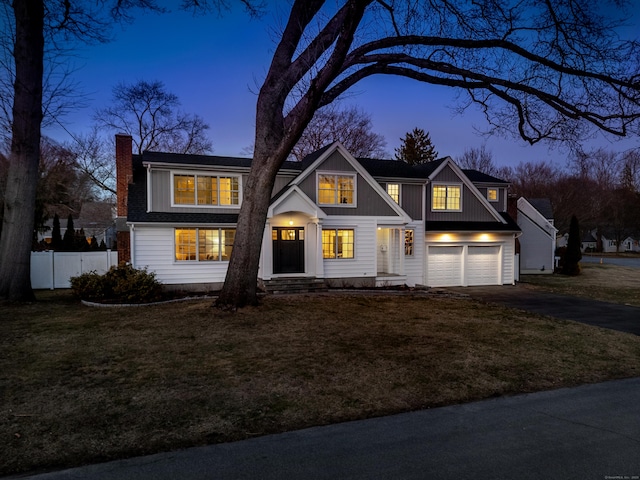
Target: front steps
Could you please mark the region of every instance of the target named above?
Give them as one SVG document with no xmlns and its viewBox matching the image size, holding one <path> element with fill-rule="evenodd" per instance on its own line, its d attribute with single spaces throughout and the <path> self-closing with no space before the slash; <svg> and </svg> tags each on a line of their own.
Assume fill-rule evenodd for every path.
<svg viewBox="0 0 640 480">
<path fill-rule="evenodd" d="M 328 290 L 324 280 L 313 277 L 308 278 L 300 277 L 283 277 L 264 281 L 262 282 L 265 291 L 270 294 L 283 294 L 304 293 L 325 292 Z"/>
</svg>

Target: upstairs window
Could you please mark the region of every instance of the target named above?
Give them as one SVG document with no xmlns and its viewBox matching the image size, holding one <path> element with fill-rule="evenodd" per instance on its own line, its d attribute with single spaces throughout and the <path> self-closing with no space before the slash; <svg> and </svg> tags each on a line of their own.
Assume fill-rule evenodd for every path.
<svg viewBox="0 0 640 480">
<path fill-rule="evenodd" d="M 351 206 L 355 205 L 355 175 L 346 175 L 318 174 L 318 204 L 331 205 L 347 205 Z"/>
<path fill-rule="evenodd" d="M 179 205 L 222 206 L 238 206 L 240 202 L 240 184 L 239 177 L 231 176 L 191 175 L 176 174 L 173 178 L 174 180 L 174 204 Z"/>
<path fill-rule="evenodd" d="M 461 195 L 462 185 L 433 185 L 432 194 L 432 211 L 462 211 L 461 202 Z"/>
<path fill-rule="evenodd" d="M 487 199 L 492 202 L 497 202 L 498 200 L 498 190 L 495 188 L 488 188 L 487 191 Z"/>
<path fill-rule="evenodd" d="M 392 199 L 398 204 L 400 204 L 400 185 L 398 184 L 387 184 L 386 189 L 387 192 Z"/>
</svg>

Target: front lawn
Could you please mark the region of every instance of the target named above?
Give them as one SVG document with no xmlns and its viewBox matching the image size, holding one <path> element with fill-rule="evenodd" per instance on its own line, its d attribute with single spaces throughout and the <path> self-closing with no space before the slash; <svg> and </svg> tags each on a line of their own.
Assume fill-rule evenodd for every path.
<svg viewBox="0 0 640 480">
<path fill-rule="evenodd" d="M 192 446 L 234 440 L 306 427 L 464 402 L 490 397 L 549 389 L 640 375 L 640 337 L 563 321 L 554 320 L 462 298 L 442 298 L 425 294 L 385 295 L 332 293 L 304 296 L 265 297 L 264 305 L 230 314 L 212 309 L 210 299 L 135 308 L 96 308 L 82 306 L 66 292 L 38 292 L 39 302 L 24 306 L 1 306 L 0 339 L 0 384 L 2 391 L 0 426 L 0 474 L 66 467 Z"/>
<path fill-rule="evenodd" d="M 577 276 L 567 276 L 558 274 L 546 275 L 522 275 L 520 281 L 527 287 L 545 290 L 550 292 L 588 298 L 615 303 L 625 304 L 640 307 L 640 268 L 636 268 L 607 264 L 580 263 L 581 273 Z"/>
</svg>

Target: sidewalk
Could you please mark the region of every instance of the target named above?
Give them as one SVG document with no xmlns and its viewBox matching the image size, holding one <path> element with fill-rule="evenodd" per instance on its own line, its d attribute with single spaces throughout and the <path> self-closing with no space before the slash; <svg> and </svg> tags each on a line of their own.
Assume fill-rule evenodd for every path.
<svg viewBox="0 0 640 480">
<path fill-rule="evenodd" d="M 11 477 L 44 480 L 81 479 L 103 480 L 182 479 L 196 480 L 277 479 L 363 479 L 495 480 L 499 479 L 538 480 L 640 479 L 640 377 L 567 389 L 501 398 L 386 417 L 313 428 L 237 442 L 130 459 L 29 477 Z"/>
</svg>

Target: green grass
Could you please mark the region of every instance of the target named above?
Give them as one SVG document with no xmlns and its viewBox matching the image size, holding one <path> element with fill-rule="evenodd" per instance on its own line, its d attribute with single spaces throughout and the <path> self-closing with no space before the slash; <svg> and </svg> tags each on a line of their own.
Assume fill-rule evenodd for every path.
<svg viewBox="0 0 640 480">
<path fill-rule="evenodd" d="M 244 309 L 234 314 L 218 312 L 208 299 L 136 308 L 94 308 L 81 305 L 65 292 L 38 292 L 39 302 L 22 306 L 1 306 L 0 339 L 0 382 L 3 400 L 0 409 L 0 474 L 60 468 L 331 423 L 464 402 L 495 396 L 529 392 L 640 375 L 640 337 L 569 322 L 559 321 L 468 300 L 415 295 L 378 295 L 330 294 L 313 296 L 267 297 L 261 306 Z"/>
</svg>

